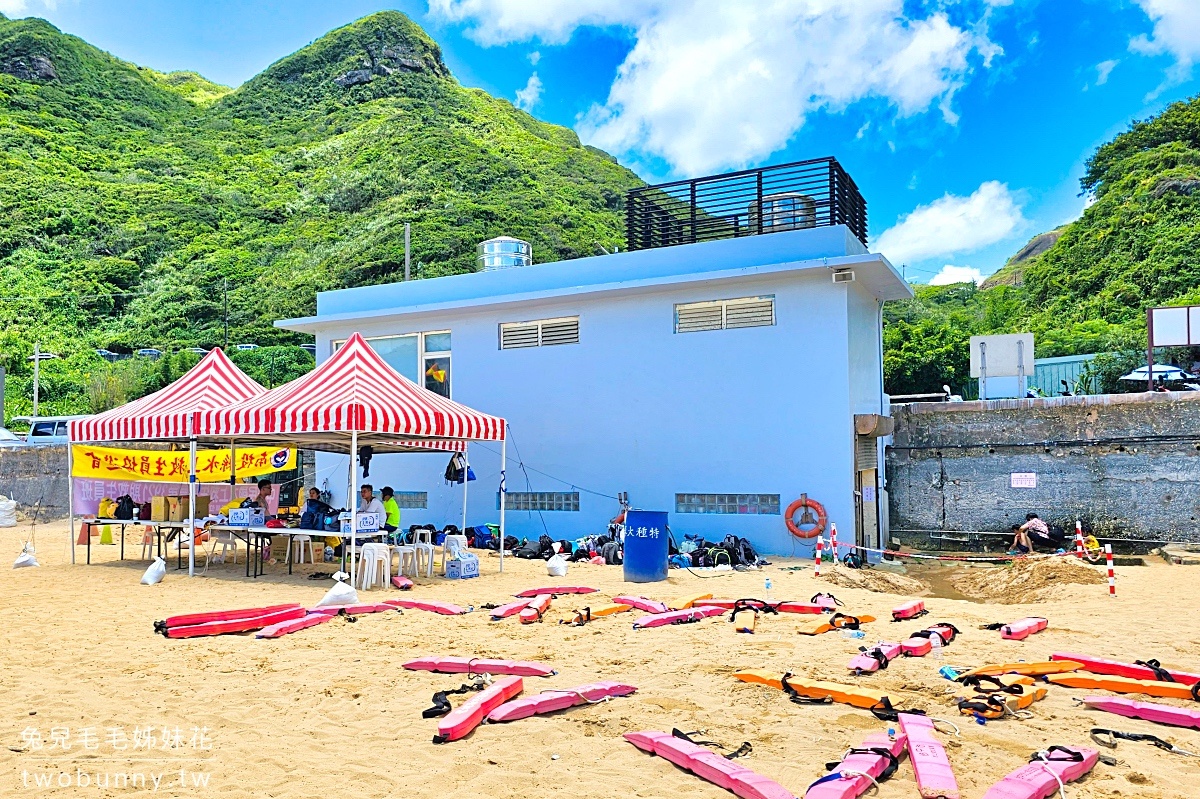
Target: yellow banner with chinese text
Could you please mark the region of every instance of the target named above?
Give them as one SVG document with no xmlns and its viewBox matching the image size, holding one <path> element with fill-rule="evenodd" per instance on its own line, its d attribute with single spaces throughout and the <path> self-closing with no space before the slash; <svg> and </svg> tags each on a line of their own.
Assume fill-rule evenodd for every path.
<svg viewBox="0 0 1200 799">
<path fill-rule="evenodd" d="M 72 477 L 138 481 L 187 483 L 189 474 L 189 454 L 187 450 L 179 451 L 135 450 L 77 444 L 72 446 Z M 233 457 L 237 460 L 236 478 L 253 477 L 296 468 L 296 450 L 292 448 L 266 447 L 241 447 L 234 449 L 198 450 L 196 468 L 198 481 L 204 483 L 226 482 L 230 479 Z"/>
</svg>

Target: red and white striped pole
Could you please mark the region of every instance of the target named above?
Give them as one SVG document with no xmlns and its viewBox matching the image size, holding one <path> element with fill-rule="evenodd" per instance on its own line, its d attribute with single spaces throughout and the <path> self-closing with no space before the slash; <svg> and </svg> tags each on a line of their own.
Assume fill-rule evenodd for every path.
<svg viewBox="0 0 1200 799">
<path fill-rule="evenodd" d="M 823 540 L 819 535 L 816 541 L 816 545 L 814 567 L 814 576 L 820 577 L 822 559 L 823 545 Z"/>
<path fill-rule="evenodd" d="M 1081 521 L 1077 519 L 1076 526 L 1075 543 L 1076 547 L 1075 552 L 1077 559 L 1084 559 L 1084 543 L 1082 531 Z"/>
<path fill-rule="evenodd" d="M 1107 574 L 1108 580 L 1109 596 L 1116 597 L 1115 584 L 1115 578 L 1112 549 L 1111 543 L 1104 546 L 1107 564 Z"/>
<path fill-rule="evenodd" d="M 831 552 L 832 556 L 831 563 L 835 566 L 839 563 L 839 559 L 836 523 L 831 523 Z"/>
</svg>

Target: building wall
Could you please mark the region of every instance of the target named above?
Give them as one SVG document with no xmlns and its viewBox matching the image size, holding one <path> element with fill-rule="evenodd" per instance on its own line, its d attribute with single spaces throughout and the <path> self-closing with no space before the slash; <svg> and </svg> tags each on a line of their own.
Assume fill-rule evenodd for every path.
<svg viewBox="0 0 1200 799">
<path fill-rule="evenodd" d="M 67 457 L 65 445 L 41 445 L 37 446 L 0 448 L 0 494 L 16 500 L 21 512 L 33 517 L 36 507 L 38 520 L 65 518 L 68 512 Z"/>
<path fill-rule="evenodd" d="M 318 334 L 318 352 L 327 357 L 331 342 L 356 329 L 368 337 L 428 330 L 451 329 L 453 399 L 507 419 L 510 426 L 507 479 L 508 491 L 580 491 L 580 512 L 509 512 L 509 532 L 518 536 L 569 538 L 602 531 L 618 509 L 615 494 L 626 490 L 634 507 L 670 511 L 675 534 L 698 533 L 714 539 L 729 533 L 747 536 L 762 552 L 810 552 L 787 533 L 782 515 L 676 514 L 675 493 L 779 493 L 782 509 L 803 491 L 825 504 L 832 521 L 853 530 L 852 413 L 879 410 L 878 311 L 850 288 L 832 283 L 826 269 L 642 290 L 403 316 L 400 322 L 358 322 Z M 376 486 L 429 491 L 429 509 L 403 511 L 403 523 L 462 523 L 462 486 L 445 486 L 441 478 L 448 455 L 377 456 L 368 479 Z M 674 303 L 775 294 L 776 326 L 680 334 L 673 333 Z M 499 351 L 498 323 L 579 315 L 580 344 Z M 471 444 L 470 460 L 479 479 L 468 485 L 469 524 L 496 521 L 499 459 L 495 444 Z M 320 455 L 317 480 L 329 479 L 330 488 L 344 497 L 346 457 Z"/>
<path fill-rule="evenodd" d="M 1087 396 L 1050 399 L 900 405 L 892 408 L 897 428 L 887 458 L 892 536 L 922 549 L 930 545 L 929 531 L 1006 531 L 1031 511 L 1070 530 L 1078 517 L 1103 535 L 1135 539 L 1200 541 L 1200 397 L 1191 393 Z M 1037 488 L 1011 488 L 1012 473 L 1037 473 Z"/>
</svg>

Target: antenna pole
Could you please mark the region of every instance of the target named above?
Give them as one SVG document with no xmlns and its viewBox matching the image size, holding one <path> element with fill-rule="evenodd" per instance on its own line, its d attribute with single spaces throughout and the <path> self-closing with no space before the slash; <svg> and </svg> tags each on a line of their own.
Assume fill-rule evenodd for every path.
<svg viewBox="0 0 1200 799">
<path fill-rule="evenodd" d="M 407 281 L 411 279 L 410 263 L 410 223 L 406 222 L 404 228 L 404 242 L 405 250 L 404 273 L 404 280 Z"/>
</svg>

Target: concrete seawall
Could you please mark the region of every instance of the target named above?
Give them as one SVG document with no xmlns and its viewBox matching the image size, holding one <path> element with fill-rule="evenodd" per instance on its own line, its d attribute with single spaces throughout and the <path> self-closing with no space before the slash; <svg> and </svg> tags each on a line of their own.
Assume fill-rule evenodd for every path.
<svg viewBox="0 0 1200 799">
<path fill-rule="evenodd" d="M 32 516 L 36 507 L 38 521 L 65 518 L 68 514 L 67 452 L 65 445 L 41 445 L 37 446 L 0 448 L 0 494 L 17 501 L 20 512 Z"/>
</svg>

